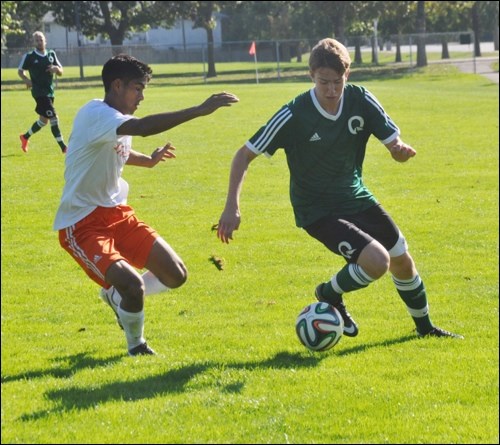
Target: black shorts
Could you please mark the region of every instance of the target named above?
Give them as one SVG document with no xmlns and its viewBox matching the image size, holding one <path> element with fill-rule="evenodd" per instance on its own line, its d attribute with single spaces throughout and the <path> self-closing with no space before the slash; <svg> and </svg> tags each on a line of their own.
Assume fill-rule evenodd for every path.
<svg viewBox="0 0 500 445">
<path fill-rule="evenodd" d="M 36 105 L 35 111 L 40 115 L 50 119 L 56 116 L 56 111 L 53 105 L 55 99 L 52 97 L 42 96 L 44 97 L 39 97 L 35 98 Z"/>
<path fill-rule="evenodd" d="M 362 212 L 355 214 L 341 217 L 335 216 L 327 216 L 304 228 L 308 234 L 323 243 L 328 249 L 337 254 L 342 256 L 350 263 L 355 263 L 364 247 L 374 239 L 379 242 L 389 251 L 395 247 L 400 241 L 405 246 L 402 251 L 406 251 L 406 243 L 403 238 L 398 227 L 384 209 L 379 205 L 375 205 Z"/>
</svg>

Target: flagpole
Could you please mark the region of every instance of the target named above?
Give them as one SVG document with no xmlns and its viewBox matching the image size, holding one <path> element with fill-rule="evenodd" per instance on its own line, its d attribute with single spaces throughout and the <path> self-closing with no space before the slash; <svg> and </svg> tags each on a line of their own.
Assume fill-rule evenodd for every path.
<svg viewBox="0 0 500 445">
<path fill-rule="evenodd" d="M 258 72 L 257 59 L 256 52 L 254 52 L 254 59 L 256 75 L 256 83 L 259 84 L 259 77 Z"/>
<path fill-rule="evenodd" d="M 258 70 L 257 63 L 256 46 L 255 41 L 252 41 L 252 43 L 249 50 L 249 54 L 254 56 L 254 60 L 256 75 L 256 82 L 258 85 L 259 81 Z"/>
</svg>

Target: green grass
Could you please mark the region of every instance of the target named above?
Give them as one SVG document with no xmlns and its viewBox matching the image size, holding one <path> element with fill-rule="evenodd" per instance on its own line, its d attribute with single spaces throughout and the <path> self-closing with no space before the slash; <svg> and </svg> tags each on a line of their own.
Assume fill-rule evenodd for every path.
<svg viewBox="0 0 500 445">
<path fill-rule="evenodd" d="M 329 278 L 344 263 L 295 226 L 288 198 L 288 177 L 284 153 L 252 163 L 242 194 L 242 224 L 231 245 L 222 245 L 211 230 L 223 209 L 232 154 L 280 105 L 312 85 L 307 81 L 182 85 L 171 87 L 165 77 L 153 80 L 137 115 L 183 108 L 200 102 L 210 94 L 224 89 L 239 95 L 241 102 L 160 135 L 134 139 L 134 149 L 147 152 L 169 140 L 177 147 L 177 158 L 151 170 L 127 167 L 124 176 L 131 186 L 130 201 L 140 217 L 155 227 L 183 258 L 191 274 L 184 287 L 146 300 L 146 337 L 159 356 L 135 358 L 125 357 L 125 341 L 110 310 L 97 298 L 98 288 L 59 246 L 52 224 L 62 190 L 64 159 L 47 128 L 31 138 L 29 154 L 20 152 L 18 137 L 36 118 L 30 93 L 20 87 L 2 90 L 1 194 L 2 264 L 2 443 L 498 443 L 498 86 L 479 76 L 461 74 L 451 67 L 433 66 L 409 73 L 384 70 L 371 75 L 360 71 L 350 80 L 361 81 L 379 98 L 418 153 L 408 164 L 394 163 L 381 143 L 371 140 L 365 163 L 365 181 L 403 230 L 429 294 L 432 319 L 439 326 L 465 335 L 465 341 L 414 338 L 412 322 L 387 276 L 363 290 L 347 296 L 347 305 L 361 327 L 358 338 L 344 338 L 328 353 L 310 353 L 301 346 L 294 332 L 294 321 L 303 306 L 313 301 L 314 285 Z M 101 86 L 59 89 L 56 104 L 66 141 L 77 109 L 91 98 L 103 96 Z M 219 272 L 209 259 L 212 254 L 224 259 L 225 269 Z M 251 68 L 240 76 L 252 78 Z"/>
</svg>

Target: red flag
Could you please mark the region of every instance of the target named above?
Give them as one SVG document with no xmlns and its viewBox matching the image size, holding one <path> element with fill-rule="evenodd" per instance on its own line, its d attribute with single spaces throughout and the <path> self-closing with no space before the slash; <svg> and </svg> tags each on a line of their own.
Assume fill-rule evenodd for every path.
<svg viewBox="0 0 500 445">
<path fill-rule="evenodd" d="M 256 48 L 255 41 L 252 41 L 252 43 L 249 50 L 249 55 L 255 55 L 256 53 Z"/>
</svg>

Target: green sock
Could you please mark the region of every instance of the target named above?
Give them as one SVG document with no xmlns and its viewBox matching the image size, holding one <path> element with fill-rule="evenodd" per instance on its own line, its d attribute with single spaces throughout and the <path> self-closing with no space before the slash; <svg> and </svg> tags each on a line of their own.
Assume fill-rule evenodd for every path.
<svg viewBox="0 0 500 445">
<path fill-rule="evenodd" d="M 66 144 L 65 144 L 58 125 L 58 120 L 57 118 L 53 118 L 50 122 L 51 122 L 51 130 L 53 135 L 61 149 L 61 150 L 65 150 L 66 148 Z"/>
<path fill-rule="evenodd" d="M 417 330 L 420 334 L 425 334 L 431 330 L 433 326 L 429 316 L 429 309 L 425 287 L 418 274 L 414 278 L 407 280 L 398 279 L 393 276 L 393 280 L 397 290 L 401 298 L 407 306 L 407 309 L 413 320 L 416 326 Z"/>
<path fill-rule="evenodd" d="M 32 135 L 37 132 L 47 124 L 40 120 L 36 120 L 38 121 L 34 122 L 30 129 L 24 134 L 24 137 L 27 139 Z"/>
<path fill-rule="evenodd" d="M 323 283 L 320 288 L 321 296 L 331 304 L 334 305 L 341 301 L 342 301 L 342 294 L 346 292 L 354 291 L 368 286 L 373 280 L 358 264 L 347 264 L 334 276 L 332 278 L 330 282 Z"/>
</svg>

